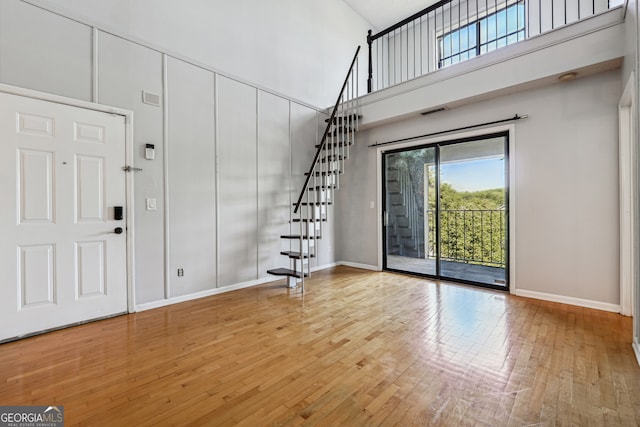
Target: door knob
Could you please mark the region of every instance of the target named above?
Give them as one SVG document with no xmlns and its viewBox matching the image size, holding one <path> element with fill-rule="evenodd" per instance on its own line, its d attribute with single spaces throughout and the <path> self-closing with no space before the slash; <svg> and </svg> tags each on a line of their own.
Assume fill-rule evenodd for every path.
<svg viewBox="0 0 640 427">
<path fill-rule="evenodd" d="M 119 227 L 116 227 L 113 232 L 116 234 L 122 234 L 123 232 L 123 228 Z"/>
</svg>

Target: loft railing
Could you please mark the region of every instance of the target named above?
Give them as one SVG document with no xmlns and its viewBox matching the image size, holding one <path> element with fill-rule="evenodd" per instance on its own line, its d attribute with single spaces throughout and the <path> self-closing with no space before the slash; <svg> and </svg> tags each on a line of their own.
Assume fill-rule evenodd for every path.
<svg viewBox="0 0 640 427">
<path fill-rule="evenodd" d="M 371 92 L 395 85 L 517 42 L 530 38 L 622 5 L 623 0 L 442 0 L 374 35 L 370 29 L 367 36 L 369 52 L 367 89 Z"/>
<path fill-rule="evenodd" d="M 506 232 L 506 211 L 502 209 L 466 210 L 440 210 L 440 260 L 499 267 L 504 268 L 506 264 L 505 240 Z M 428 220 L 428 258 L 436 259 L 436 210 L 427 210 Z"/>
</svg>

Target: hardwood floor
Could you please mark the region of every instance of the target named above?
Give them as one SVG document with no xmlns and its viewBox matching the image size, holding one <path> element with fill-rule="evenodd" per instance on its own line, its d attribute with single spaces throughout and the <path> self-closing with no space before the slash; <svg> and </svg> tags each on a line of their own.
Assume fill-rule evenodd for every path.
<svg viewBox="0 0 640 427">
<path fill-rule="evenodd" d="M 612 313 L 510 296 L 505 293 L 431 281 L 407 276 L 341 267 L 316 273 L 308 280 L 304 296 L 279 282 L 71 328 L 0 346 L 0 405 L 63 405 L 67 425 L 133 426 L 146 425 L 293 425 L 344 426 L 477 425 L 481 426 L 564 425 L 640 425 L 640 371 L 631 347 L 631 319 Z"/>
</svg>

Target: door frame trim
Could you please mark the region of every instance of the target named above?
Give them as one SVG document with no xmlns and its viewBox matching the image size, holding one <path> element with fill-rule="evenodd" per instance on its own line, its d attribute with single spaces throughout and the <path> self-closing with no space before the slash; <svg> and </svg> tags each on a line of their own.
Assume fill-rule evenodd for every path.
<svg viewBox="0 0 640 427">
<path fill-rule="evenodd" d="M 620 209 L 620 313 L 626 316 L 634 316 L 636 308 L 634 299 L 637 283 L 637 268 L 636 253 L 638 245 L 637 214 L 636 210 L 637 196 L 637 159 L 636 138 L 633 118 L 636 113 L 636 108 L 634 76 L 632 71 L 618 104 L 619 136 L 619 187 Z"/>
<path fill-rule="evenodd" d="M 0 83 L 0 92 L 68 106 L 110 114 L 119 115 L 125 117 L 125 165 L 133 165 L 133 111 L 66 97 Z M 134 241 L 133 233 L 134 227 L 134 197 L 133 174 L 128 172 L 125 176 L 126 208 L 127 231 L 126 236 L 126 265 L 127 307 L 129 313 L 135 312 L 135 276 Z"/>
<path fill-rule="evenodd" d="M 508 149 L 509 157 L 508 168 L 509 208 L 508 212 L 509 236 L 509 251 L 508 255 L 509 287 L 508 293 L 517 294 L 516 269 L 516 204 L 515 178 L 516 174 L 515 147 L 515 141 L 516 137 L 515 124 L 512 124 L 484 127 L 464 132 L 447 134 L 380 147 L 376 148 L 376 193 L 378 210 L 377 215 L 377 267 L 379 271 L 383 271 L 383 250 L 384 246 L 382 229 L 383 225 L 383 205 L 382 194 L 383 184 L 382 157 L 384 152 L 453 140 L 471 138 L 494 133 L 508 133 Z"/>
</svg>

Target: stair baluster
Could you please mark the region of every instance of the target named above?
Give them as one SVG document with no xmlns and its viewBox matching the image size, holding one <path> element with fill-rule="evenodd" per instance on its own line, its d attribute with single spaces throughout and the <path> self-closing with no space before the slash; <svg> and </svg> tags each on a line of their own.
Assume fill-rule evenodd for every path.
<svg viewBox="0 0 640 427">
<path fill-rule="evenodd" d="M 290 269 L 280 268 L 268 270 L 269 274 L 288 277 L 290 287 L 296 287 L 296 281 L 300 281 L 300 288 L 303 293 L 305 278 L 311 274 L 310 259 L 318 256 L 318 242 L 323 236 L 323 222 L 329 221 L 329 206 L 333 204 L 335 199 L 335 191 L 340 187 L 340 174 L 344 173 L 346 160 L 349 156 L 349 146 L 355 142 L 355 134 L 359 117 L 358 113 L 357 86 L 358 54 L 360 50 L 359 45 L 330 116 L 326 121 L 327 125 L 320 141 L 316 146 L 317 150 L 298 198 L 294 205 L 292 222 L 299 224 L 299 233 L 280 236 L 290 241 L 289 250 L 280 253 L 290 258 Z M 297 241 L 298 251 L 291 247 L 292 241 Z"/>
</svg>

